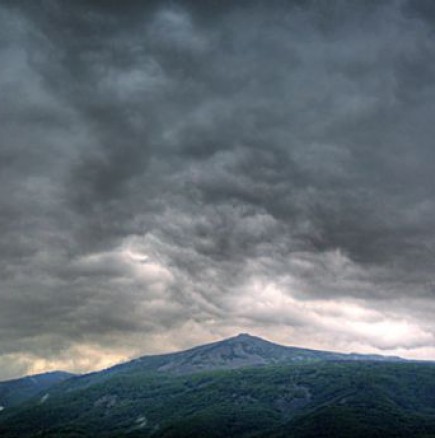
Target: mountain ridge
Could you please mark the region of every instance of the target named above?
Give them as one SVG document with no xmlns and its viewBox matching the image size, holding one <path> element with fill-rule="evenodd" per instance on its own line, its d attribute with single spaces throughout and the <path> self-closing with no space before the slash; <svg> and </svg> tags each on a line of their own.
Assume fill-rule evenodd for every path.
<svg viewBox="0 0 435 438">
<path fill-rule="evenodd" d="M 233 337 L 179 352 L 143 357 L 97 372 L 71 377 L 52 386 L 17 405 L 0 410 L 0 435 L 5 438 L 92 438 L 97 436 L 104 438 L 264 438 L 377 438 L 381 436 L 387 438 L 427 438 L 435 436 L 435 364 L 415 362 L 393 357 L 337 353 L 283 346 L 245 333 Z"/>
<path fill-rule="evenodd" d="M 92 371 L 88 373 L 80 374 L 59 370 L 36 374 L 0 381 L 0 385 L 18 383 L 34 379 L 38 380 L 42 379 L 46 380 L 52 377 L 59 377 L 59 381 L 67 378 L 92 376 L 101 373 L 111 372 L 136 367 L 143 367 L 155 371 L 162 372 L 185 373 L 216 369 L 234 369 L 247 366 L 258 366 L 281 363 L 288 361 L 294 362 L 303 360 L 354 361 L 360 360 L 375 361 L 411 362 L 411 360 L 396 356 L 373 354 L 364 354 L 355 352 L 347 353 L 284 345 L 244 332 L 242 332 L 234 336 L 177 351 L 157 354 L 148 354 L 116 364 L 105 369 Z M 209 364 L 199 361 L 199 357 L 213 359 Z M 185 365 L 190 360 L 195 362 L 191 369 Z"/>
<path fill-rule="evenodd" d="M 239 333 L 238 335 L 176 352 L 153 355 L 145 355 L 123 363 L 115 365 L 103 371 L 108 372 L 137 369 L 145 369 L 158 372 L 167 372 L 175 374 L 185 374 L 223 369 L 234 369 L 253 366 L 255 367 L 289 362 L 312 361 L 374 361 L 403 362 L 408 360 L 397 356 L 386 356 L 374 354 L 346 353 L 310 349 L 299 347 L 282 345 L 247 333 Z"/>
</svg>

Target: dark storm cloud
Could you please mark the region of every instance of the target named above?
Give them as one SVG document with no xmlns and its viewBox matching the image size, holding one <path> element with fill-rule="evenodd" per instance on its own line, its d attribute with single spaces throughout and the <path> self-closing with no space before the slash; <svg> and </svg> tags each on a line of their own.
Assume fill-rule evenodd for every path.
<svg viewBox="0 0 435 438">
<path fill-rule="evenodd" d="M 359 298 L 367 307 L 388 305 L 384 310 L 420 320 L 424 331 L 433 333 L 428 309 L 433 299 L 434 225 L 434 162 L 435 59 L 433 7 L 430 2 L 338 2 L 149 2 L 81 1 L 5 2 L 1 8 L 0 209 L 1 290 L 0 323 L 2 353 L 26 352 L 49 358 L 77 343 L 122 344 L 125 337 L 169 331 L 192 320 L 200 326 L 247 326 L 258 329 L 279 320 L 287 327 L 309 327 L 316 319 L 300 310 L 267 311 L 255 307 L 255 284 L 275 283 L 300 302 Z M 246 313 L 237 313 L 238 297 L 251 290 Z M 374 340 L 362 339 L 369 345 L 385 348 Z M 419 336 L 414 345 L 430 339 Z"/>
</svg>

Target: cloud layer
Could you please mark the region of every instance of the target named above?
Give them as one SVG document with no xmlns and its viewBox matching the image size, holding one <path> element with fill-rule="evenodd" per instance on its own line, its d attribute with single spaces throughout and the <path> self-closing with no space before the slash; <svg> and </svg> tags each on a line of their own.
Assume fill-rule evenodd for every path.
<svg viewBox="0 0 435 438">
<path fill-rule="evenodd" d="M 380 351 L 435 360 L 434 290 L 435 208 L 434 190 L 435 84 L 434 7 L 430 1 L 232 2 L 116 2 L 84 1 L 64 2 L 49 0 L 37 5 L 32 1 L 4 2 L 0 8 L 0 94 L 0 367 L 3 379 L 30 371 L 64 367 L 77 371 L 91 370 L 135 355 L 180 348 L 247 330 L 287 344 L 347 351 Z"/>
</svg>

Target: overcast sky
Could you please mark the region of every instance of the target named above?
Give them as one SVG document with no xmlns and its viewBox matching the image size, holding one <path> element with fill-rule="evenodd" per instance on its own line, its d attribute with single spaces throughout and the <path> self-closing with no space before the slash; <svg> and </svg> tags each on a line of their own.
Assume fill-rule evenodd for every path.
<svg viewBox="0 0 435 438">
<path fill-rule="evenodd" d="M 435 5 L 433 1 L 306 0 L 228 1 L 3 0 L 0 7 L 0 379 L 58 368 L 78 372 L 101 368 L 138 355 L 170 351 L 246 332 L 285 344 L 322 349 L 396 354 L 413 358 L 435 359 L 435 34 Z"/>
</svg>

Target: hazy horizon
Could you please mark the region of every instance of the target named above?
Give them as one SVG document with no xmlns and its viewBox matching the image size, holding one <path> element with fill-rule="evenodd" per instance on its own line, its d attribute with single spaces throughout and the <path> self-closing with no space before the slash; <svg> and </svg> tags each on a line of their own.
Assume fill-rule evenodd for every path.
<svg viewBox="0 0 435 438">
<path fill-rule="evenodd" d="M 138 356 L 179 350 L 246 332 L 278 343 L 313 349 L 390 355 L 435 361 L 434 287 L 435 213 L 435 122 L 435 3 L 428 0 L 237 1 L 114 1 L 6 0 L 0 3 L 0 288 L 0 380 L 56 369 L 74 372 L 94 371 Z"/>
</svg>

